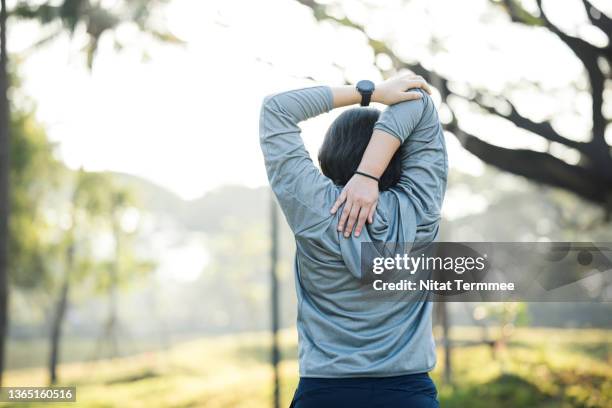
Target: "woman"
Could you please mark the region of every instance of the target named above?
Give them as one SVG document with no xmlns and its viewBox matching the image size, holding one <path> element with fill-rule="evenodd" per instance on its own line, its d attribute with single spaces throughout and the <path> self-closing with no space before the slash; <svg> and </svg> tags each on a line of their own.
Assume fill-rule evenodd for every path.
<svg viewBox="0 0 612 408">
<path fill-rule="evenodd" d="M 360 251 L 362 242 L 390 242 L 427 243 L 436 240 L 447 175 L 447 159 L 442 129 L 426 83 L 420 77 L 403 76 L 383 82 L 368 93 L 350 86 L 331 87 L 321 86 L 284 92 L 264 98 L 260 119 L 260 139 L 269 181 L 295 237 L 296 251 L 294 268 L 298 301 L 298 319 L 300 381 L 291 406 L 298 408 L 318 407 L 438 407 L 436 387 L 427 374 L 435 366 L 435 351 L 431 325 L 432 304 L 428 302 L 365 302 L 359 289 L 361 284 Z M 313 164 L 303 144 L 298 123 L 333 109 L 367 101 L 370 97 L 375 102 L 390 105 L 382 113 L 369 108 L 354 108 L 342 113 L 330 126 L 319 154 L 321 172 Z"/>
</svg>

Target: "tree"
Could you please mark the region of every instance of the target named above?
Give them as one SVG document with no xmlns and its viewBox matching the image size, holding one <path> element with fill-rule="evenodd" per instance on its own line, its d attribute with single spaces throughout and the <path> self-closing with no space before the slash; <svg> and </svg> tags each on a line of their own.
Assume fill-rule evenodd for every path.
<svg viewBox="0 0 612 408">
<path fill-rule="evenodd" d="M 136 220 L 132 217 L 137 211 L 135 205 L 136 200 L 131 190 L 117 185 L 109 173 L 94 173 L 81 170 L 74 175 L 74 187 L 66 211 L 66 226 L 61 243 L 63 256 L 59 287 L 50 335 L 49 374 L 51 384 L 57 383 L 57 368 L 60 358 L 60 349 L 63 325 L 69 306 L 71 289 L 76 285 L 86 280 L 93 281 L 95 290 L 107 294 L 109 299 L 109 311 L 98 346 L 105 340 L 110 340 L 114 356 L 118 354 L 118 344 L 117 333 L 119 322 L 117 300 L 119 288 L 133 278 L 153 270 L 154 264 L 137 256 L 132 241 L 137 232 Z M 114 239 L 114 249 L 108 257 L 102 257 L 94 254 L 92 250 L 98 237 L 106 232 Z"/>
<path fill-rule="evenodd" d="M 9 111 L 7 94 L 8 88 L 6 34 L 6 27 L 7 13 L 5 0 L 0 0 L 0 94 L 0 386 L 2 382 L 2 378 L 4 363 L 4 350 L 8 320 L 7 312 L 8 304 L 8 279 L 7 275 L 8 263 L 8 230 L 9 208 L 9 174 L 10 170 L 9 155 L 10 144 L 9 135 Z"/>
<path fill-rule="evenodd" d="M 611 148 L 605 139 L 605 131 L 610 122 L 603 114 L 606 75 L 610 77 L 610 72 L 603 72 L 600 60 L 607 61 L 608 67 L 612 65 L 612 19 L 586 0 L 581 0 L 591 24 L 604 32 L 608 39 L 608 45 L 604 47 L 597 46 L 577 37 L 565 33 L 549 19 L 541 0 L 536 1 L 537 12 L 533 13 L 526 10 L 519 0 L 505 0 L 491 1 L 494 5 L 502 8 L 514 23 L 548 30 L 567 46 L 582 64 L 589 82 L 592 105 L 592 127 L 590 140 L 584 143 L 565 136 L 554 127 L 550 121 L 537 122 L 524 115 L 512 101 L 503 95 L 491 95 L 485 91 L 472 89 L 465 93 L 455 91 L 452 83 L 434 70 L 428 70 L 417 62 L 408 61 L 395 54 L 392 44 L 387 44 L 369 35 L 365 26 L 346 17 L 337 18 L 337 4 L 321 3 L 314 0 L 296 0 L 311 9 L 318 21 L 332 21 L 340 25 L 353 28 L 364 34 L 375 55 L 385 55 L 389 57 L 395 70 L 408 69 L 425 78 L 439 90 L 443 102 L 451 114 L 451 120 L 445 124 L 445 129 L 455 135 L 464 148 L 488 164 L 538 183 L 561 188 L 602 207 L 608 220 L 612 217 L 612 163 Z M 577 163 L 570 163 L 548 152 L 539 152 L 528 149 L 508 149 L 488 143 L 462 129 L 451 102 L 453 96 L 469 101 L 487 113 L 513 124 L 518 128 L 531 133 L 534 137 L 562 145 L 577 152 L 581 158 Z M 558 3 L 549 2 L 550 7 L 564 7 Z"/>
<path fill-rule="evenodd" d="M 164 42 L 180 42 L 177 38 L 163 28 L 155 24 L 154 11 L 167 0 L 124 0 L 116 2 L 113 7 L 104 7 L 99 1 L 81 0 L 63 0 L 59 2 L 54 1 L 34 2 L 20 1 L 10 14 L 17 17 L 37 20 L 44 25 L 57 22 L 62 22 L 50 35 L 41 39 L 36 45 L 43 44 L 66 32 L 73 36 L 77 27 L 83 24 L 88 41 L 86 49 L 87 64 L 91 69 L 95 56 L 99 41 L 103 34 L 113 32 L 125 23 L 135 23 L 140 31 Z M 9 80 L 7 70 L 8 61 L 6 32 L 8 11 L 5 0 L 0 0 L 0 160 L 0 385 L 4 366 L 4 348 L 8 326 L 8 270 L 9 220 L 10 140 L 9 123 L 10 113 L 8 95 Z M 116 43 L 118 49 L 123 45 Z"/>
<path fill-rule="evenodd" d="M 45 210 L 55 199 L 65 170 L 61 163 L 54 157 L 54 145 L 48 140 L 45 130 L 36 120 L 36 107 L 26 96 L 20 93 L 21 87 L 14 75 L 11 80 L 13 84 L 12 91 L 21 102 L 18 106 L 11 106 L 10 131 L 14 136 L 11 145 L 10 178 L 13 184 L 10 193 L 10 201 L 11 215 L 9 225 L 10 238 L 8 245 L 10 256 L 8 260 L 8 283 L 23 289 L 34 289 L 47 284 L 50 265 L 46 258 L 52 257 L 53 249 L 50 240 L 54 227 L 45 214 Z"/>
<path fill-rule="evenodd" d="M 80 25 L 84 26 L 87 38 L 87 44 L 84 49 L 87 59 L 87 65 L 90 69 L 93 64 L 100 40 L 104 34 L 113 32 L 125 23 L 135 23 L 141 32 L 164 42 L 180 43 L 180 40 L 158 23 L 154 12 L 162 5 L 168 2 L 168 0 L 126 0 L 118 1 L 112 6 L 104 6 L 101 1 L 79 0 L 46 1 L 42 3 L 25 1 L 21 0 L 10 14 L 19 18 L 36 20 L 45 25 L 50 25 L 59 21 L 61 24 L 55 26 L 51 32 L 39 40 L 35 45 L 38 46 L 46 43 L 67 32 L 72 36 Z M 123 45 L 115 37 L 115 45 L 117 49 L 122 49 Z"/>
<path fill-rule="evenodd" d="M 138 231 L 138 214 L 135 206 L 137 200 L 131 190 L 111 182 L 107 194 L 108 201 L 106 214 L 108 219 L 108 224 L 114 243 L 114 250 L 111 260 L 102 264 L 102 270 L 97 279 L 97 288 L 107 294 L 109 305 L 108 313 L 101 337 L 99 339 L 95 357 L 99 357 L 103 342 L 108 341 L 111 348 L 111 354 L 114 358 L 119 355 L 119 346 L 118 335 L 121 327 L 118 310 L 118 295 L 120 288 L 136 277 L 141 276 L 152 271 L 155 266 L 153 262 L 137 256 L 133 243 L 133 239 Z"/>
<path fill-rule="evenodd" d="M 10 239 L 7 244 L 10 257 L 6 259 L 8 273 L 3 287 L 5 295 L 9 285 L 26 290 L 31 290 L 47 287 L 53 263 L 48 261 L 53 257 L 53 248 L 49 239 L 53 229 L 43 211 L 53 194 L 63 168 L 53 154 L 53 145 L 48 141 L 45 131 L 35 119 L 35 105 L 24 95 L 18 93 L 20 89 L 18 77 L 11 75 L 12 94 L 19 94 L 17 99 L 22 103 L 12 107 L 10 121 L 10 133 L 15 136 L 10 145 L 10 163 L 9 174 L 14 186 L 10 189 L 9 202 L 11 216 L 8 225 Z"/>
<path fill-rule="evenodd" d="M 66 226 L 61 243 L 63 258 L 61 264 L 60 285 L 52 320 L 50 335 L 49 370 L 50 383 L 54 385 L 57 381 L 57 367 L 60 357 L 60 348 L 63 324 L 68 310 L 71 287 L 85 276 L 94 268 L 95 261 L 92 256 L 90 248 L 91 244 L 89 237 L 96 235 L 96 227 L 99 228 L 107 209 L 106 198 L 108 182 L 104 176 L 98 173 L 89 173 L 81 170 L 76 173 L 71 199 L 66 209 Z"/>
<path fill-rule="evenodd" d="M 603 208 L 606 220 L 612 219 L 612 161 L 611 148 L 605 139 L 605 132 L 610 120 L 603 114 L 606 75 L 610 76 L 612 61 L 612 20 L 586 0 L 581 0 L 591 24 L 603 31 L 608 39 L 608 46 L 599 47 L 584 40 L 565 33 L 548 18 L 541 0 L 536 0 L 537 12 L 531 13 L 523 7 L 520 0 L 491 0 L 492 4 L 503 9 L 514 23 L 549 30 L 570 49 L 583 66 L 590 85 L 592 116 L 591 139 L 586 143 L 565 136 L 554 128 L 551 121 L 536 122 L 527 116 L 505 95 L 493 95 L 483 90 L 471 89 L 463 94 L 455 90 L 467 87 L 452 87 L 453 83 L 435 70 L 427 69 L 420 63 L 403 59 L 394 50 L 393 44 L 388 44 L 373 37 L 369 34 L 366 26 L 347 17 L 338 17 L 338 4 L 308 0 L 296 0 L 300 3 L 310 8 L 318 21 L 330 21 L 342 26 L 354 29 L 362 33 L 376 56 L 385 55 L 392 61 L 393 71 L 408 69 L 422 76 L 439 90 L 442 101 L 452 118 L 445 125 L 445 129 L 456 137 L 464 148 L 486 163 L 508 172 L 521 176 L 535 182 L 564 189 Z M 513 124 L 516 128 L 529 132 L 535 137 L 545 139 L 549 144 L 556 143 L 578 152 L 580 159 L 577 163 L 569 163 L 549 152 L 539 152 L 528 149 L 508 149 L 488 143 L 463 129 L 452 105 L 452 98 L 459 98 L 470 102 L 486 113 Z M 445 378 L 449 383 L 451 373 L 449 331 L 450 323 L 444 305 L 440 305 L 440 317 L 445 334 L 444 339 L 446 361 L 445 368 Z M 607 61 L 608 73 L 602 70 L 600 59 Z M 555 7 L 564 7 L 557 2 Z"/>
</svg>

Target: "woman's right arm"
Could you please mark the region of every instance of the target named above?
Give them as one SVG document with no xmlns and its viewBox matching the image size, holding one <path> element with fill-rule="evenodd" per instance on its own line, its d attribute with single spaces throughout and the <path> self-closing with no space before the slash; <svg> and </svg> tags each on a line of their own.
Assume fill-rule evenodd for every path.
<svg viewBox="0 0 612 408">
<path fill-rule="evenodd" d="M 406 75 L 390 79 L 378 85 L 372 97 L 373 101 L 390 105 L 396 105 L 385 110 L 378 122 L 358 168 L 358 171 L 380 178 L 386 169 L 394 154 L 408 136 L 417 123 L 412 119 L 420 117 L 420 113 L 415 111 L 408 115 L 401 115 L 397 118 L 391 114 L 391 110 L 397 110 L 399 105 L 410 105 L 410 109 L 417 110 L 423 105 L 419 102 L 425 94 L 420 91 L 410 89 L 420 88 L 426 92 L 431 93 L 429 86 L 422 77 L 411 75 Z M 356 173 L 347 184 L 330 210 L 333 215 L 344 204 L 337 228 L 339 232 L 344 230 L 344 236 L 348 238 L 355 227 L 355 237 L 359 236 L 366 221 L 372 224 L 379 194 L 378 183 L 374 180 Z M 402 107 L 402 112 L 407 109 Z"/>
<path fill-rule="evenodd" d="M 401 175 L 395 189 L 405 194 L 414 205 L 417 217 L 416 222 L 418 227 L 434 226 L 438 223 L 446 187 L 448 168 L 446 150 L 443 131 L 436 109 L 430 97 L 424 97 L 420 101 L 408 102 L 390 106 L 380 117 L 374 128 L 393 135 L 403 142 L 400 149 L 401 159 Z"/>
</svg>

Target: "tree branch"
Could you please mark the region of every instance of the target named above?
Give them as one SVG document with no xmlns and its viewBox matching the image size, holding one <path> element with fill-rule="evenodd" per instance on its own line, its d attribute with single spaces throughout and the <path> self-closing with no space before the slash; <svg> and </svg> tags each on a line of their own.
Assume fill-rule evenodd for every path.
<svg viewBox="0 0 612 408">
<path fill-rule="evenodd" d="M 608 38 L 611 43 L 612 41 L 612 19 L 607 16 L 600 10 L 594 6 L 587 0 L 582 0 L 584 6 L 588 17 L 590 22 L 595 26 L 602 30 Z"/>
<path fill-rule="evenodd" d="M 530 180 L 565 189 L 598 204 L 606 204 L 612 187 L 595 173 L 582 167 L 571 165 L 549 154 L 521 149 L 509 149 L 489 144 L 457 127 L 452 128 L 464 148 L 485 162 L 507 172 L 526 177 Z"/>
<path fill-rule="evenodd" d="M 592 104 L 592 120 L 593 124 L 592 143 L 600 149 L 606 148 L 605 136 L 606 122 L 602 111 L 603 103 L 603 95 L 605 83 L 605 78 L 599 67 L 597 60 L 600 54 L 606 56 L 612 51 L 612 47 L 601 48 L 597 47 L 590 43 L 579 38 L 569 35 L 561 30 L 553 23 L 549 19 L 542 6 L 542 0 L 535 0 L 541 17 L 535 17 L 518 5 L 515 0 L 503 0 L 503 3 L 510 16 L 512 21 L 531 26 L 536 25 L 540 25 L 545 27 L 556 35 L 560 40 L 564 42 L 583 64 L 587 72 L 591 86 Z"/>
<path fill-rule="evenodd" d="M 549 122 L 537 123 L 519 114 L 515 107 L 509 103 L 512 111 L 505 115 L 477 100 L 475 102 L 488 111 L 509 120 L 518 127 L 529 131 L 551 141 L 557 142 L 577 150 L 590 159 L 585 166 L 571 165 L 549 154 L 526 150 L 513 150 L 491 145 L 464 131 L 459 127 L 453 111 L 447 102 L 447 96 L 454 95 L 463 97 L 452 92 L 448 87 L 448 80 L 435 72 L 426 69 L 418 63 L 409 63 L 403 60 L 388 46 L 384 42 L 371 38 L 367 33 L 365 27 L 346 18 L 337 18 L 327 13 L 326 6 L 313 0 L 295 0 L 310 8 L 318 21 L 329 20 L 358 30 L 364 34 L 375 54 L 387 54 L 396 69 L 406 68 L 425 78 L 440 91 L 442 100 L 448 107 L 453 119 L 445 128 L 451 132 L 460 140 L 465 148 L 485 162 L 504 170 L 536 181 L 563 188 L 589 200 L 609 206 L 612 194 L 612 172 L 606 169 L 612 169 L 610 153 L 610 148 L 602 137 L 589 143 L 578 142 L 564 137 L 554 130 Z M 546 19 L 542 11 L 542 17 L 535 17 L 521 8 L 516 7 L 512 0 L 504 0 L 512 20 L 524 24 L 544 26 L 555 33 L 581 59 L 588 71 L 593 92 L 593 105 L 600 109 L 594 109 L 594 131 L 601 128 L 600 118 L 603 99 L 603 79 L 593 52 L 599 49 L 584 41 L 570 36 L 562 32 Z M 595 62 L 589 65 L 585 61 Z"/>
<path fill-rule="evenodd" d="M 549 121 L 540 122 L 536 122 L 520 114 L 514 105 L 506 98 L 502 98 L 503 102 L 509 106 L 510 110 L 507 114 L 499 111 L 497 108 L 487 105 L 483 101 L 483 94 L 478 94 L 472 101 L 480 107 L 490 113 L 509 121 L 519 128 L 526 130 L 544 138 L 549 141 L 559 143 L 576 150 L 588 156 L 592 151 L 589 147 L 588 143 L 581 142 L 566 138 L 560 134 L 554 129 Z"/>
<path fill-rule="evenodd" d="M 397 69 L 407 69 L 424 78 L 433 85 L 441 92 L 443 99 L 450 94 L 447 84 L 447 80 L 436 73 L 426 69 L 418 62 L 409 63 L 401 59 L 397 55 L 387 44 L 368 35 L 365 27 L 347 18 L 338 18 L 331 15 L 326 12 L 326 6 L 313 0 L 295 0 L 299 3 L 308 7 L 312 10 L 317 21 L 333 21 L 343 26 L 354 28 L 359 31 L 365 36 L 368 43 L 375 55 L 384 54 L 390 58 L 393 66 Z"/>
<path fill-rule="evenodd" d="M 539 17 L 534 16 L 526 10 L 519 4 L 514 0 L 503 0 L 503 5 L 512 22 L 519 23 L 532 26 L 544 26 L 544 21 Z M 492 0 L 492 2 L 497 3 L 496 1 Z"/>
<path fill-rule="evenodd" d="M 601 49 L 603 55 L 607 59 L 608 63 L 612 65 L 612 19 L 607 16 L 600 10 L 594 6 L 587 0 L 583 0 L 583 4 L 590 22 L 595 26 L 602 30 L 604 34 L 608 37 L 608 44 L 605 48 Z"/>
<path fill-rule="evenodd" d="M 592 143 L 601 148 L 608 147 L 605 141 L 605 137 L 606 121 L 604 117 L 602 109 L 603 105 L 603 95 L 605 83 L 605 78 L 600 68 L 597 60 L 599 55 L 605 51 L 603 49 L 596 47 L 588 42 L 576 37 L 571 36 L 565 33 L 549 20 L 542 6 L 542 0 L 535 0 L 545 25 L 549 30 L 557 35 L 573 52 L 582 62 L 588 74 L 591 87 L 592 105 L 592 120 L 593 124 Z"/>
</svg>

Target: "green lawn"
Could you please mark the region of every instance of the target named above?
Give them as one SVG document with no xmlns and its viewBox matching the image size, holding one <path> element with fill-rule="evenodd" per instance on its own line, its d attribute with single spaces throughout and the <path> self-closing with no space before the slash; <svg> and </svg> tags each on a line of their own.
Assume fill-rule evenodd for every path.
<svg viewBox="0 0 612 408">
<path fill-rule="evenodd" d="M 270 407 L 271 393 L 271 370 L 268 364 L 268 337 L 264 332 L 196 340 L 179 344 L 166 351 L 149 352 L 126 358 L 88 363 L 69 363 L 61 366 L 60 373 L 63 385 L 75 385 L 77 389 L 77 404 L 53 404 L 53 407 Z M 498 351 L 494 360 L 490 347 L 482 345 L 464 346 L 455 349 L 453 355 L 453 385 L 441 385 L 443 361 L 441 355 L 433 377 L 439 389 L 442 407 L 612 407 L 612 331 L 592 330 L 518 329 L 507 348 Z M 283 404 L 288 407 L 297 379 L 296 345 L 294 330 L 282 332 L 281 340 L 283 356 L 281 367 Z M 33 386 L 46 384 L 46 373 L 42 368 L 8 371 L 5 385 Z M 478 331 L 458 328 L 453 331 L 453 339 L 462 342 L 476 339 Z M 17 407 L 49 406 L 47 404 L 22 404 L 11 405 Z"/>
</svg>

